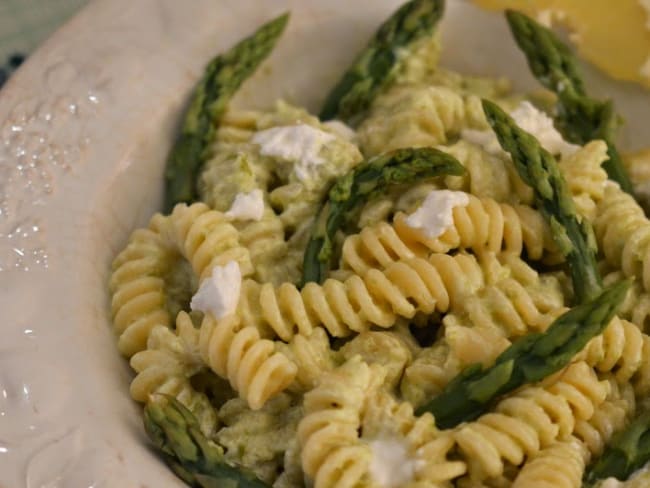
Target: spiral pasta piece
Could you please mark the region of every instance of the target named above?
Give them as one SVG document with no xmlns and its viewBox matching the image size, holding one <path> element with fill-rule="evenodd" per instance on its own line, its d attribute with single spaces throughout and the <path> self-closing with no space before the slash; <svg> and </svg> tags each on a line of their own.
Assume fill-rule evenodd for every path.
<svg viewBox="0 0 650 488">
<path fill-rule="evenodd" d="M 643 210 L 636 202 L 632 196 L 622 191 L 617 185 L 607 184 L 605 189 L 604 196 L 597 208 L 597 215 L 594 221 L 594 229 L 599 247 L 610 265 L 621 270 L 626 277 L 636 277 L 642 285 L 645 291 L 650 291 L 650 221 L 646 218 Z"/>
<path fill-rule="evenodd" d="M 427 259 L 415 258 L 395 262 L 384 270 L 372 269 L 363 277 L 354 275 L 343 281 L 328 279 L 321 285 L 311 282 L 301 290 L 291 283 L 284 283 L 276 288 L 271 283 L 261 284 L 246 279 L 242 284 L 242 296 L 239 303 L 239 312 L 245 322 L 261 329 L 264 333 L 270 329 L 284 341 L 290 341 L 296 332 L 308 336 L 316 325 L 323 325 L 332 336 L 341 337 L 366 330 L 372 325 L 387 328 L 394 326 L 397 317 L 412 318 L 416 312 L 431 313 L 435 310 L 445 312 L 453 305 L 483 285 L 484 276 L 481 267 L 473 256 L 465 254 L 454 255 L 434 254 Z"/>
<path fill-rule="evenodd" d="M 571 437 L 566 440 L 558 442 L 542 450 L 525 464 L 512 484 L 512 488 L 581 488 L 586 461 L 585 447 L 576 439 Z"/>
<path fill-rule="evenodd" d="M 170 216 L 173 233 L 172 236 L 182 254 L 190 263 L 197 276 L 202 280 L 211 274 L 214 266 L 222 266 L 231 261 L 237 262 L 243 276 L 249 276 L 253 271 L 249 251 L 240 245 L 238 232 L 229 222 L 223 213 L 211 209 L 203 203 L 196 203 L 189 206 L 182 204 L 177 204 Z"/>
<path fill-rule="evenodd" d="M 318 387 L 304 395 L 305 416 L 298 425 L 298 438 L 302 449 L 301 458 L 303 470 L 314 482 L 314 488 L 339 487 L 353 487 L 365 477 L 371 460 L 371 451 L 369 446 L 358 442 L 358 431 L 367 392 L 377 385 L 377 381 L 383 381 L 381 370 L 373 370 L 357 356 L 339 368 L 323 376 Z"/>
<path fill-rule="evenodd" d="M 622 159 L 634 188 L 634 192 L 635 196 L 645 210 L 650 209 L 650 148 L 646 148 L 635 152 L 626 154 Z"/>
<path fill-rule="evenodd" d="M 598 406 L 591 418 L 587 420 L 582 419 L 576 421 L 574 432 L 575 437 L 581 441 L 590 457 L 599 457 L 606 445 L 615 433 L 621 431 L 635 413 L 636 405 L 633 388 L 629 383 L 622 384 L 609 377 L 610 392 L 604 402 Z"/>
<path fill-rule="evenodd" d="M 334 369 L 336 353 L 331 348 L 326 331 L 321 327 L 316 327 L 309 336 L 305 336 L 298 334 L 287 344 L 278 341 L 276 347 L 297 366 L 297 371 L 295 380 L 290 389 L 293 391 L 302 392 L 310 390 L 316 387 L 321 376 L 323 374 Z"/>
<path fill-rule="evenodd" d="M 166 269 L 170 268 L 178 257 L 178 253 L 172 248 L 161 234 L 164 224 L 164 217 L 158 214 L 152 218 L 148 229 L 137 229 L 131 236 L 128 245 L 113 261 L 109 288 L 112 294 L 111 305 L 114 329 L 118 337 L 118 348 L 122 354 L 128 357 L 146 348 L 147 340 L 152 329 L 159 325 L 170 326 L 171 318 L 166 306 L 165 275 Z"/>
<path fill-rule="evenodd" d="M 240 318 L 236 315 L 229 315 L 217 321 L 207 312 L 201 324 L 199 338 L 199 350 L 204 362 L 218 375 L 229 380 L 230 384 L 249 405 L 254 410 L 262 408 L 268 399 L 287 388 L 296 377 L 297 367 L 287 357 L 277 351 L 273 341 L 261 338 L 257 328 L 250 326 L 242 326 Z"/>
<path fill-rule="evenodd" d="M 650 328 L 650 293 L 646 292 L 636 280 L 630 288 L 618 312 L 619 317 L 626 319 L 638 326 L 642 331 L 647 332 Z M 621 271 L 611 271 L 603 276 L 603 280 L 604 286 L 609 286 L 626 278 Z"/>
<path fill-rule="evenodd" d="M 489 152 L 481 146 L 462 138 L 450 146 L 439 146 L 439 149 L 447 152 L 453 156 L 466 168 L 465 175 L 445 177 L 444 182 L 446 187 L 452 190 L 463 191 L 470 193 L 480 198 L 486 198 L 493 199 L 499 202 L 515 202 L 529 205 L 533 204 L 533 193 L 531 188 L 522 181 L 511 160 L 502 153 Z"/>
<path fill-rule="evenodd" d="M 485 120 L 478 97 L 474 96 L 465 97 L 446 87 L 421 85 L 395 85 L 385 93 L 377 97 L 373 104 L 369 116 L 362 122 L 357 131 L 359 144 L 364 154 L 371 156 L 382 152 L 405 147 L 413 147 L 432 146 L 446 142 L 449 135 L 456 134 L 467 125 L 485 127 Z"/>
<path fill-rule="evenodd" d="M 428 238 L 422 230 L 409 226 L 406 221 L 407 214 L 397 213 L 393 225 L 383 222 L 362 229 L 360 233 L 348 236 L 343 243 L 340 267 L 344 269 L 350 269 L 362 276 L 370 270 L 377 267 L 384 268 L 397 260 L 415 257 L 425 257 L 432 252 L 446 253 L 454 249 L 471 249 L 477 252 L 487 251 L 496 253 L 507 251 L 519 255 L 525 250 L 529 259 L 538 260 L 546 253 L 556 253 L 556 248 L 544 219 L 540 213 L 527 206 L 519 205 L 514 206 L 486 198 L 480 199 L 468 193 L 469 202 L 468 206 L 457 206 L 452 210 L 453 223 L 439 238 Z"/>
<path fill-rule="evenodd" d="M 530 457 L 559 440 L 567 439 L 573 432 L 577 420 L 588 420 L 593 415 L 595 410 L 605 399 L 608 392 L 608 383 L 599 381 L 592 369 L 583 361 L 571 365 L 556 379 L 545 386 L 527 387 L 499 402 L 494 412 L 483 415 L 476 421 L 461 426 L 454 434 L 460 453 L 467 461 L 469 478 L 479 480 L 502 475 L 506 462 L 516 466 L 521 465 L 526 457 Z"/>
<path fill-rule="evenodd" d="M 541 275 L 520 258 L 510 253 L 504 253 L 498 256 L 487 254 L 480 257 L 483 268 L 490 268 L 490 283 L 472 295 L 465 298 L 460 307 L 456 307 L 443 318 L 445 343 L 447 344 L 449 356 L 447 363 L 452 362 L 457 367 L 462 367 L 478 362 L 487 365 L 491 364 L 501 352 L 510 345 L 512 340 L 532 331 L 543 331 L 560 315 L 565 311 L 562 285 L 554 275 Z"/>
<path fill-rule="evenodd" d="M 182 204 L 177 205 L 171 215 L 167 217 L 157 214 L 152 218 L 148 228 L 136 230 L 132 235 L 127 246 L 114 260 L 110 284 L 112 295 L 112 311 L 114 328 L 118 336 L 118 347 L 125 356 L 129 357 L 145 348 L 149 333 L 157 325 L 169 326 L 171 321 L 167 305 L 169 297 L 166 289 L 176 262 L 183 258 L 188 260 L 197 276 L 202 279 L 210 274 L 214 266 L 226 264 L 230 260 L 237 261 L 244 275 L 253 272 L 248 251 L 239 245 L 237 230 L 225 220 L 223 214 L 209 209 L 205 204 L 198 203 L 190 206 Z"/>
<path fill-rule="evenodd" d="M 302 449 L 302 463 L 304 472 L 313 479 L 315 488 L 328 487 L 383 486 L 386 480 L 374 478 L 386 474 L 375 464 L 383 462 L 377 450 L 376 444 L 388 443 L 406 456 L 404 462 L 408 464 L 397 477 L 390 482 L 391 486 L 398 482 L 400 486 L 439 486 L 465 473 L 465 463 L 447 459 L 455 443 L 449 433 L 440 433 L 435 427 L 433 418 L 429 413 L 415 418 L 411 404 L 398 402 L 386 391 L 378 387 L 384 382 L 382 366 L 368 366 L 359 356 L 354 356 L 336 370 L 325 375 L 320 385 L 304 396 L 305 416 L 298 426 L 298 435 Z"/>
<path fill-rule="evenodd" d="M 412 405 L 407 402 L 399 402 L 389 393 L 382 389 L 367 397 L 366 404 L 362 417 L 361 426 L 362 440 L 367 439 L 372 443 L 372 439 L 383 440 L 390 439 L 404 444 L 409 452 L 409 462 L 413 463 L 412 481 L 406 486 L 420 486 L 419 482 L 427 486 L 445 484 L 465 473 L 466 469 L 465 462 L 449 459 L 450 453 L 454 447 L 454 440 L 451 432 L 441 432 L 435 427 L 433 417 L 428 413 L 416 418 L 414 414 Z"/>
<path fill-rule="evenodd" d="M 190 383 L 190 378 L 206 367 L 198 352 L 198 333 L 187 313 L 180 312 L 176 320 L 176 328 L 174 332 L 164 325 L 157 325 L 150 333 L 146 349 L 135 354 L 130 361 L 131 366 L 137 373 L 130 386 L 130 393 L 134 400 L 144 403 L 153 395 L 160 394 L 173 396 L 185 406 L 197 417 L 203 433 L 212 436 L 218 421 L 215 411 L 206 395 L 196 391 Z"/>
<path fill-rule="evenodd" d="M 406 367 L 400 383 L 400 391 L 404 399 L 408 401 L 416 408 L 423 404 L 429 399 L 440 393 L 443 389 L 460 371 L 460 365 L 450 353 L 448 344 L 444 340 L 436 342 L 433 346 L 423 349 L 415 358 L 411 364 Z"/>
<path fill-rule="evenodd" d="M 650 368 L 646 363 L 650 362 L 650 357 L 645 354 L 650 343 L 650 337 L 640 331 L 637 326 L 625 320 L 615 317 L 610 323 L 602 334 L 591 340 L 581 354 L 585 361 L 600 372 L 612 372 L 619 383 L 627 382 L 637 375 L 640 383 L 647 384 L 650 380 L 643 377 Z"/>
<path fill-rule="evenodd" d="M 595 140 L 588 143 L 570 155 L 560 161 L 558 165 L 567 183 L 568 188 L 572 195 L 578 212 L 589 220 L 593 220 L 597 212 L 597 205 L 602 199 L 604 195 L 605 185 L 608 179 L 606 171 L 601 167 L 602 163 L 608 159 L 607 150 L 607 144 L 601 140 Z"/>
<path fill-rule="evenodd" d="M 299 280 L 298 261 L 294 262 L 287 260 L 289 248 L 285 239 L 285 230 L 281 219 L 268 209 L 260 221 L 247 222 L 243 224 L 235 224 L 239 229 L 239 241 L 243 247 L 248 249 L 254 270 L 254 276 L 257 281 L 280 283 L 287 281 L 294 282 Z M 282 272 L 277 271 L 280 267 Z"/>
</svg>

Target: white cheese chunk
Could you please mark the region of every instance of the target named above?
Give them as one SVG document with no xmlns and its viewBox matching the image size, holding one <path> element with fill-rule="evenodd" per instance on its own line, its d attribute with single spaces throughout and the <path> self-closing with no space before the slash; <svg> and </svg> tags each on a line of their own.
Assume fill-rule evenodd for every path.
<svg viewBox="0 0 650 488">
<path fill-rule="evenodd" d="M 220 319 L 235 312 L 239 300 L 240 294 L 242 277 L 238 263 L 235 261 L 230 261 L 224 266 L 215 266 L 210 277 L 206 278 L 201 284 L 198 290 L 191 300 L 190 306 L 193 311 L 200 311 L 204 313 L 211 313 L 215 318 Z"/>
<path fill-rule="evenodd" d="M 299 180 L 303 182 L 317 178 L 317 167 L 325 162 L 320 153 L 324 145 L 336 139 L 334 135 L 305 124 L 296 125 L 276 127 L 258 132 L 252 137 L 252 142 L 259 145 L 261 154 L 294 163 L 293 172 Z"/>
<path fill-rule="evenodd" d="M 256 189 L 248 193 L 238 193 L 235 198 L 229 210 L 225 213 L 226 217 L 236 220 L 244 221 L 249 220 L 259 221 L 263 217 L 264 209 L 264 202 L 263 193 L 261 189 Z"/>
<path fill-rule="evenodd" d="M 411 457 L 409 451 L 408 446 L 404 440 L 395 436 L 379 438 L 368 443 L 372 452 L 372 457 L 369 469 L 370 475 L 380 488 L 398 488 L 404 486 L 413 480 L 417 470 L 421 462 Z"/>
<path fill-rule="evenodd" d="M 535 137 L 546 150 L 554 155 L 559 154 L 564 158 L 576 152 L 580 147 L 564 140 L 553 124 L 553 120 L 545 113 L 537 108 L 528 101 L 523 101 L 510 114 L 518 126 Z M 495 134 L 491 131 L 463 130 L 460 137 L 470 142 L 480 145 L 488 152 L 495 155 L 503 154 Z"/>
<path fill-rule="evenodd" d="M 469 197 L 465 192 L 445 190 L 433 190 L 427 196 L 417 210 L 408 216 L 405 220 L 406 224 L 413 228 L 422 230 L 428 238 L 436 238 L 443 234 L 453 223 L 453 209 L 458 206 L 467 206 L 469 203 Z"/>
</svg>

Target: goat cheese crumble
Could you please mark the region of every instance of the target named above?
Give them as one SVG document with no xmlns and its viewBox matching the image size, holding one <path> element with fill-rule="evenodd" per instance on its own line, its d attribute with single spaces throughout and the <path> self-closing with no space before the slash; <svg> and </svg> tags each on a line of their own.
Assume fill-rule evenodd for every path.
<svg viewBox="0 0 650 488">
<path fill-rule="evenodd" d="M 559 154 L 564 158 L 576 152 L 581 147 L 565 141 L 553 125 L 553 121 L 547 114 L 542 111 L 537 109 L 534 105 L 527 101 L 522 101 L 519 106 L 509 114 L 514 120 L 517 125 L 534 136 L 547 151 L 554 155 Z M 481 146 L 489 153 L 495 155 L 501 155 L 503 152 L 496 136 L 492 130 L 482 131 L 478 130 L 466 129 L 461 132 L 461 137 L 466 140 Z"/>
<path fill-rule="evenodd" d="M 436 238 L 443 234 L 453 223 L 453 209 L 459 206 L 463 207 L 469 205 L 469 198 L 466 192 L 445 190 L 433 190 L 427 196 L 420 206 L 411 214 L 405 220 L 406 224 L 413 228 L 421 229 L 428 238 Z"/>
<path fill-rule="evenodd" d="M 372 458 L 370 464 L 369 471 L 374 481 L 382 488 L 398 488 L 407 484 L 413 480 L 420 462 L 412 458 L 407 445 L 404 440 L 397 437 L 385 437 L 368 442 L 372 452 Z"/>
<path fill-rule="evenodd" d="M 225 213 L 226 217 L 236 220 L 244 221 L 249 220 L 259 221 L 263 217 L 264 209 L 264 202 L 263 193 L 261 189 L 256 189 L 248 193 L 238 193 L 235 198 L 229 210 Z"/>
<path fill-rule="evenodd" d="M 326 161 L 319 155 L 323 146 L 335 140 L 336 136 L 306 124 L 299 124 L 288 126 L 275 127 L 255 133 L 251 141 L 260 146 L 260 153 L 264 156 L 274 157 L 294 163 L 293 170 L 296 177 L 303 182 L 309 181 L 317 178 L 317 167 Z"/>
<path fill-rule="evenodd" d="M 191 300 L 190 306 L 192 311 L 200 311 L 204 313 L 211 313 L 215 318 L 220 319 L 235 312 L 239 300 L 240 294 L 242 277 L 238 263 L 235 261 L 230 261 L 223 266 L 215 266 L 210 277 L 206 278 L 201 284 L 198 290 Z"/>
</svg>

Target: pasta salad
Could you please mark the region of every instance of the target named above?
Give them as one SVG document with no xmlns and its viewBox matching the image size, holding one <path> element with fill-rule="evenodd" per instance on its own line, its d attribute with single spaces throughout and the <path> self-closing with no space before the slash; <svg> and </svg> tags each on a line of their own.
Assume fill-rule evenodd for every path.
<svg viewBox="0 0 650 488">
<path fill-rule="evenodd" d="M 190 486 L 275 487 L 635 487 L 650 484 L 644 465 L 650 460 L 650 414 L 646 411 L 650 380 L 650 224 L 643 207 L 650 152 L 620 155 L 614 142 L 619 119 L 611 102 L 591 98 L 571 52 L 551 31 L 515 10 L 505 14 L 514 38 L 544 89 L 528 94 L 513 93 L 508 81 L 460 74 L 437 65 L 440 45 L 436 29 L 444 10 L 444 0 L 410 0 L 387 19 L 330 92 L 318 116 L 282 99 L 266 110 L 240 110 L 229 107 L 231 97 L 275 47 L 290 16 L 279 16 L 210 62 L 196 89 L 166 167 L 166 208 L 133 234 L 113 263 L 109 287 L 118 348 L 136 372 L 129 393 L 144 406 L 144 428 L 165 462 Z"/>
</svg>

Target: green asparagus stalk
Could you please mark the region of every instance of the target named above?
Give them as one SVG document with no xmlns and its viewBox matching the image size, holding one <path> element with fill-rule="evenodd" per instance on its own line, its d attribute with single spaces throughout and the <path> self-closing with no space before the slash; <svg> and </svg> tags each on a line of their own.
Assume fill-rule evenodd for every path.
<svg viewBox="0 0 650 488">
<path fill-rule="evenodd" d="M 391 78 L 400 58 L 400 52 L 409 47 L 416 41 L 432 34 L 444 10 L 444 0 L 411 0 L 403 5 L 384 22 L 371 40 L 368 46 L 359 55 L 327 97 L 320 114 L 322 120 L 337 118 L 351 123 L 355 117 L 366 110 L 377 93 Z"/>
<path fill-rule="evenodd" d="M 601 479 L 612 477 L 622 481 L 626 480 L 637 470 L 650 461 L 650 412 L 646 411 L 635 419 L 625 430 L 616 435 L 604 452 L 586 471 L 583 479 L 585 486 L 592 486 Z"/>
<path fill-rule="evenodd" d="M 168 158 L 165 176 L 166 185 L 165 196 L 165 210 L 170 211 L 176 203 L 195 201 L 197 194 L 196 181 L 207 156 L 206 151 L 213 137 L 216 122 L 224 112 L 231 98 L 241 85 L 256 69 L 261 62 L 269 55 L 288 22 L 289 14 L 284 14 L 265 24 L 249 37 L 241 41 L 225 53 L 218 56 L 209 63 L 201 80 L 195 90 L 178 138 Z"/>
<path fill-rule="evenodd" d="M 506 17 L 515 40 L 524 53 L 533 74 L 543 85 L 558 94 L 558 101 L 556 123 L 560 131 L 567 140 L 582 145 L 594 139 L 604 139 L 608 145 L 609 159 L 603 163 L 603 168 L 607 171 L 609 178 L 617 182 L 625 192 L 632 193 L 632 185 L 613 142 L 619 119 L 614 111 L 611 101 L 600 101 L 589 97 L 586 92 L 576 59 L 567 46 L 550 30 L 520 12 L 507 10 Z"/>
<path fill-rule="evenodd" d="M 588 221 L 578 216 L 571 194 L 553 156 L 546 151 L 533 136 L 519 128 L 507 114 L 493 102 L 483 100 L 483 109 L 503 149 L 509 152 L 521 178 L 533 188 L 537 205 L 548 221 L 555 242 L 569 265 L 576 296 L 579 302 L 585 301 L 599 293 L 602 288 L 601 280 L 596 263 L 596 245 L 592 227 Z"/>
<path fill-rule="evenodd" d="M 390 185 L 408 183 L 442 175 L 463 175 L 466 169 L 452 156 L 433 148 L 403 148 L 376 156 L 358 165 L 354 169 L 338 179 L 329 191 L 328 196 L 317 217 L 304 255 L 303 266 L 303 284 L 313 281 L 322 282 L 327 275 L 333 255 L 333 240 L 337 231 L 351 223 L 354 218 L 356 210 L 365 202 L 384 191 Z"/>
<path fill-rule="evenodd" d="M 484 368 L 479 364 L 470 366 L 448 384 L 441 394 L 417 410 L 418 416 L 428 411 L 434 415 L 437 426 L 444 429 L 453 427 L 462 422 L 474 420 L 489 409 L 495 399 L 525 384 L 537 382 L 558 371 L 569 363 L 577 353 L 581 351 L 590 339 L 603 332 L 616 313 L 630 286 L 630 281 L 622 281 L 608 288 L 595 298 L 573 308 L 555 320 L 544 333 L 529 334 L 513 344 L 499 356 L 491 367 Z"/>
<path fill-rule="evenodd" d="M 168 463 L 178 476 L 191 486 L 205 488 L 229 487 L 234 488 L 270 488 L 267 484 L 261 481 L 252 473 L 244 469 L 239 469 L 225 462 L 221 448 L 204 436 L 200 430 L 198 422 L 191 412 L 173 397 L 157 395 L 147 403 L 144 412 L 144 426 L 149 437 L 165 457 Z"/>
</svg>

